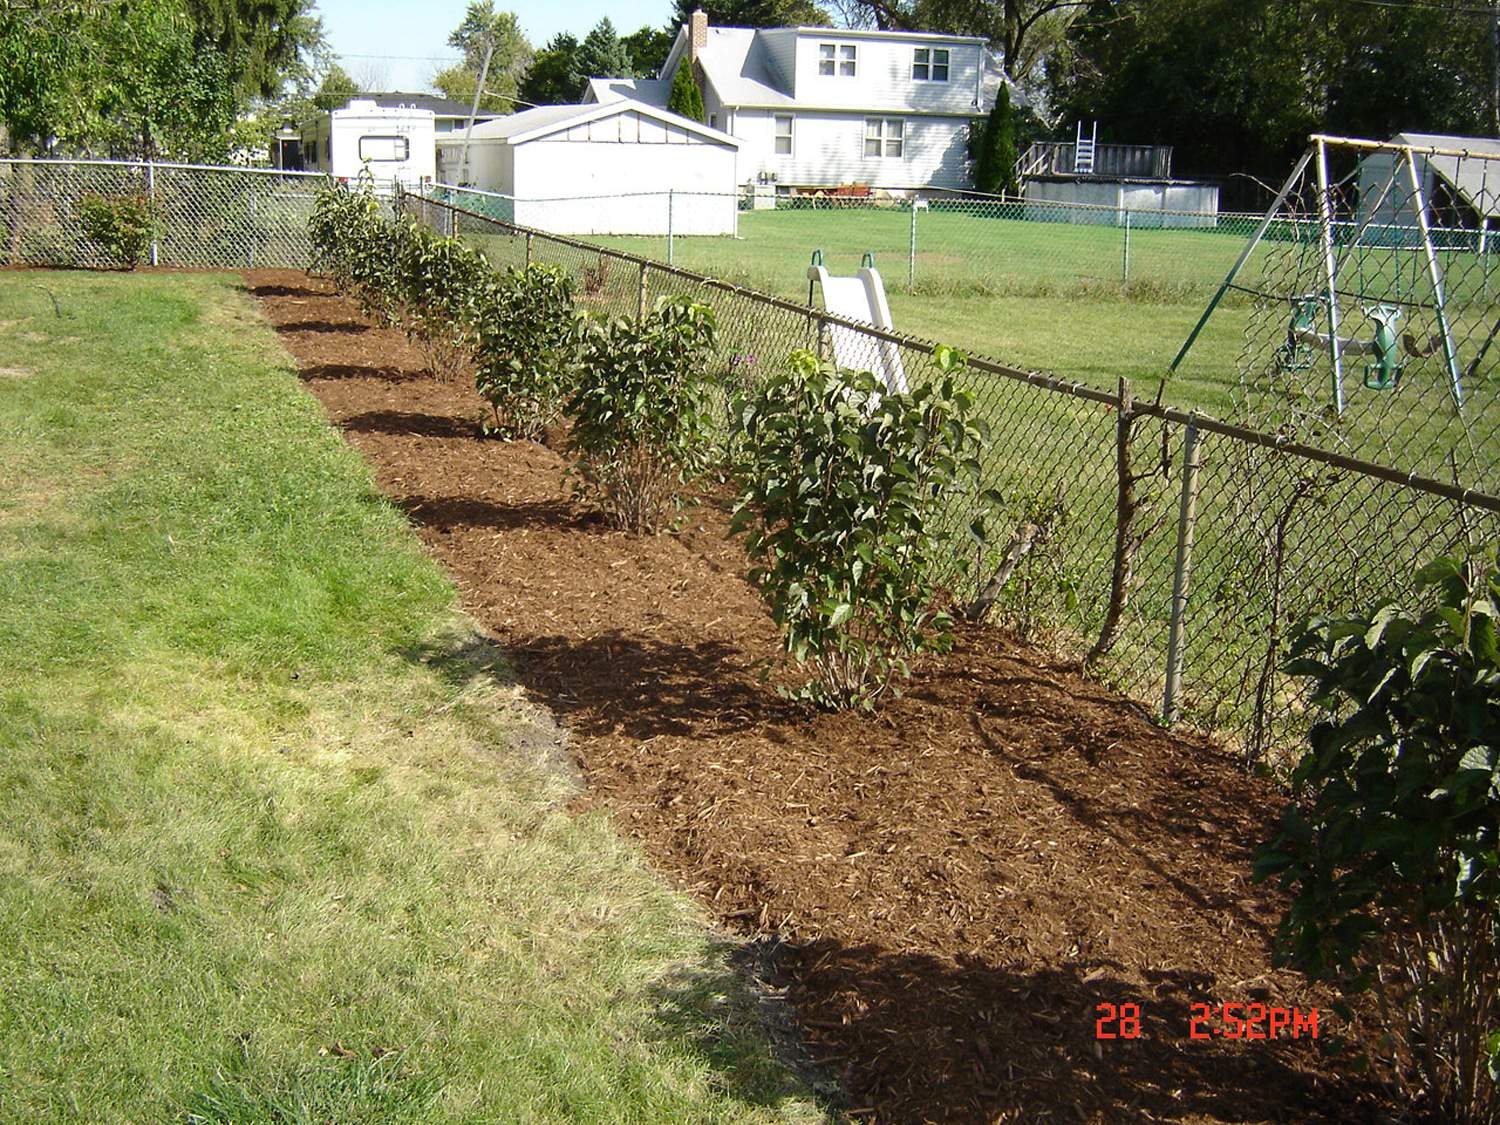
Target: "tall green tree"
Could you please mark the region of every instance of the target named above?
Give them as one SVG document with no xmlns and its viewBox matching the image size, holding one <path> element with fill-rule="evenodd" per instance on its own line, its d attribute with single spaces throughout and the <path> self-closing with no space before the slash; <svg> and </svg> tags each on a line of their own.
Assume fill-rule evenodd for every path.
<svg viewBox="0 0 1500 1125">
<path fill-rule="evenodd" d="M 358 84 L 342 67 L 335 63 L 330 66 L 324 75 L 320 84 L 310 100 L 317 110 L 327 111 L 344 106 L 349 100 L 360 92 Z"/>
<path fill-rule="evenodd" d="M 481 108 L 507 113 L 515 108 L 519 82 L 531 61 L 532 49 L 521 30 L 518 18 L 513 12 L 495 10 L 494 0 L 471 0 L 461 23 L 449 36 L 448 43 L 463 53 L 463 63 L 440 71 L 432 79 L 433 85 L 446 96 L 463 101 L 471 101 L 477 88 L 487 50 L 493 45 Z"/>
<path fill-rule="evenodd" d="M 665 63 L 675 39 L 675 31 L 644 26 L 636 32 L 621 39 L 630 58 L 631 69 L 637 77 L 655 77 Z"/>
<path fill-rule="evenodd" d="M 558 33 L 537 52 L 520 81 L 519 98 L 523 104 L 540 105 L 563 104 L 574 102 L 581 96 L 584 82 L 580 71 L 578 57 L 580 45 L 575 37 L 566 33 Z"/>
<path fill-rule="evenodd" d="M 667 105 L 668 110 L 681 116 L 700 122 L 706 121 L 706 112 L 700 90 L 693 74 L 691 64 L 684 58 L 677 67 L 674 75 Z"/>
<path fill-rule="evenodd" d="M 600 20 L 584 39 L 578 50 L 577 63 L 584 82 L 593 77 L 626 78 L 634 76 L 629 52 L 619 37 L 610 19 L 606 16 Z"/>
<path fill-rule="evenodd" d="M 985 119 L 980 135 L 974 168 L 974 184 L 978 191 L 993 194 L 1014 193 L 1017 188 L 1015 172 L 1017 157 L 1016 124 L 1008 85 L 1001 83 L 994 105 Z"/>
<path fill-rule="evenodd" d="M 1098 119 L 1110 137 L 1127 142 L 1172 144 L 1175 148 L 1174 170 L 1186 175 L 1226 175 L 1243 171 L 1268 182 L 1282 175 L 1314 131 L 1384 138 L 1400 131 L 1471 133 L 1485 130 L 1490 64 L 1488 18 L 1467 0 L 1425 0 L 1420 4 L 1352 4 L 1342 0 L 1097 0 L 1069 32 L 1067 48 L 1050 69 L 1051 102 L 1064 120 Z"/>
<path fill-rule="evenodd" d="M 325 40 L 321 22 L 314 14 L 315 0 L 186 0 L 186 8 L 200 46 L 221 56 L 229 68 L 237 97 L 271 99 L 281 94 L 286 83 L 307 71 L 307 59 Z"/>
</svg>

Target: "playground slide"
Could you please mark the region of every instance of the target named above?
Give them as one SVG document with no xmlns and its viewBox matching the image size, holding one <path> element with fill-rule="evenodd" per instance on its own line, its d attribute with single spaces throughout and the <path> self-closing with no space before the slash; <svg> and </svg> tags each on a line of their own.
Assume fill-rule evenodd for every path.
<svg viewBox="0 0 1500 1125">
<path fill-rule="evenodd" d="M 854 277 L 833 277 L 821 263 L 809 267 L 808 278 L 821 288 L 826 311 L 847 320 L 863 322 L 888 331 L 895 331 L 880 272 L 872 266 L 863 266 Z M 841 367 L 870 371 L 882 380 L 888 391 L 903 394 L 908 388 L 899 347 L 892 342 L 875 338 L 835 324 L 829 331 L 834 358 Z"/>
</svg>

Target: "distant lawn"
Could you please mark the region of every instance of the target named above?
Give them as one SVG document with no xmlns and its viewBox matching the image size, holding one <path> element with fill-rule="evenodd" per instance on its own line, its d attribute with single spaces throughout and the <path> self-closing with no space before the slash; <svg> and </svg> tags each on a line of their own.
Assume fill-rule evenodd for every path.
<svg viewBox="0 0 1500 1125">
<path fill-rule="evenodd" d="M 573 817 L 558 807 L 571 788 L 550 728 L 523 704 L 500 662 L 455 615 L 454 590 L 298 384 L 284 355 L 231 279 L 212 275 L 0 274 L 0 788 L 0 1120 L 138 1122 L 711 1121 L 815 1116 L 748 1019 L 736 983 L 692 907 L 664 886 L 600 816 Z"/>
</svg>

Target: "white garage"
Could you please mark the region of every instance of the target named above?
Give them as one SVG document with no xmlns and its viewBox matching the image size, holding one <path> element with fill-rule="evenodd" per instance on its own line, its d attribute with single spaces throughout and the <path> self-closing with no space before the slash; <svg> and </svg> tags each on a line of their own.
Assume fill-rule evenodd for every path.
<svg viewBox="0 0 1500 1125">
<path fill-rule="evenodd" d="M 456 137 L 438 143 L 438 181 L 498 193 L 515 201 L 504 207 L 518 224 L 569 234 L 647 234 L 734 235 L 737 218 L 737 140 L 732 136 L 657 107 L 623 99 L 612 103 L 539 107 L 475 126 L 469 148 L 467 172 L 463 171 L 463 139 Z"/>
</svg>

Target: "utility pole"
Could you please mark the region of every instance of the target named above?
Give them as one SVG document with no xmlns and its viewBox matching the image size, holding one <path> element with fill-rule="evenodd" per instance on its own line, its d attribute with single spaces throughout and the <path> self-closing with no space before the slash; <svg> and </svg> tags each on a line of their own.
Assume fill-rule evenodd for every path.
<svg viewBox="0 0 1500 1125">
<path fill-rule="evenodd" d="M 494 49 L 495 32 L 493 28 L 486 41 L 486 47 L 476 89 L 467 123 L 461 157 L 457 186 L 465 186 L 469 165 L 469 152 L 472 132 L 480 102 L 483 94 Z"/>
</svg>

